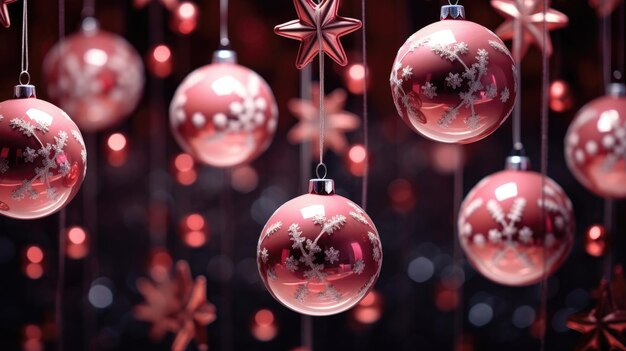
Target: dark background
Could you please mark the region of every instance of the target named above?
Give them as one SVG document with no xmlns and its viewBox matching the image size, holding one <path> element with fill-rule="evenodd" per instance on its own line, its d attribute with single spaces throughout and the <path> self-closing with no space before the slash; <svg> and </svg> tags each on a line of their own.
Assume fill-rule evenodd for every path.
<svg viewBox="0 0 626 351">
<path fill-rule="evenodd" d="M 172 337 L 154 345 L 147 337 L 149 325 L 132 318 L 131 307 L 143 300 L 135 288 L 135 279 L 146 274 L 146 260 L 155 240 L 148 231 L 149 203 L 167 205 L 167 234 L 158 238 L 175 258 L 188 260 L 195 275 L 202 274 L 208 277 L 208 299 L 217 306 L 218 320 L 208 327 L 211 350 L 225 350 L 222 339 L 233 339 L 235 350 L 289 350 L 300 345 L 300 316 L 277 303 L 266 291 L 256 273 L 255 248 L 260 230 L 275 208 L 301 192 L 299 147 L 287 143 L 286 134 L 295 121 L 286 108 L 286 102 L 299 94 L 299 72 L 293 67 L 298 43 L 273 35 L 274 25 L 296 18 L 291 0 L 231 1 L 230 18 L 231 40 L 242 64 L 256 71 L 268 81 L 280 105 L 280 123 L 272 146 L 251 164 L 259 174 L 259 186 L 245 195 L 223 185 L 224 171 L 200 166 L 196 183 L 186 187 L 177 184 L 171 176 L 170 161 L 180 150 L 169 133 L 167 107 L 175 88 L 192 69 L 207 63 L 217 46 L 218 22 L 218 1 L 197 1 L 200 11 L 199 28 L 190 36 L 180 36 L 168 29 L 169 14 L 157 2 L 139 10 L 126 0 L 98 1 L 97 16 L 104 29 L 124 35 L 144 57 L 152 43 L 166 42 L 172 49 L 175 64 L 173 74 L 163 81 L 149 76 L 144 97 L 136 111 L 120 126 L 86 138 L 92 151 L 89 156 L 91 184 L 97 191 L 98 219 L 96 249 L 87 259 L 66 261 L 63 333 L 67 350 L 168 350 Z M 434 302 L 453 256 L 453 176 L 433 168 L 433 152 L 439 145 L 411 133 L 395 113 L 387 77 L 397 50 L 411 33 L 439 18 L 439 1 L 368 1 L 367 36 L 371 71 L 370 98 L 370 143 L 372 158 L 368 212 L 380 231 L 384 252 L 384 264 L 376 289 L 384 299 L 382 319 L 367 327 L 354 322 L 349 313 L 314 320 L 315 350 L 450 350 L 461 332 L 454 324 L 455 312 L 441 312 Z M 576 244 L 568 260 L 549 281 L 546 350 L 572 350 L 580 335 L 563 327 L 568 314 L 593 306 L 589 294 L 598 284 L 602 274 L 602 260 L 585 254 L 582 236 L 589 225 L 603 221 L 603 202 L 574 181 L 563 160 L 563 136 L 576 111 L 586 102 L 603 93 L 597 16 L 585 1 L 556 0 L 551 6 L 569 15 L 570 26 L 552 33 L 554 48 L 550 71 L 550 79 L 564 79 L 572 86 L 574 107 L 563 113 L 550 112 L 549 148 L 549 175 L 565 189 L 574 203 L 577 223 Z M 0 217 L 0 350 L 22 350 L 23 326 L 34 323 L 44 328 L 45 350 L 55 350 L 54 302 L 57 274 L 58 214 L 42 220 L 24 222 Z M 539 309 L 540 286 L 513 288 L 499 286 L 477 275 L 467 263 L 463 302 L 457 315 L 462 317 L 462 335 L 473 347 L 464 350 L 539 350 L 539 340 L 531 328 L 517 328 L 512 321 L 515 309 L 524 304 Z M 522 124 L 524 145 L 535 166 L 539 165 L 541 54 L 532 46 L 523 62 Z M 465 147 L 465 193 L 484 176 L 500 170 L 511 146 L 510 120 L 490 137 Z M 58 39 L 57 1 L 30 1 L 30 71 L 41 98 L 46 98 L 39 68 L 46 52 Z M 19 73 L 21 2 L 9 5 L 13 27 L 0 30 L 0 97 L 9 99 Z M 207 245 L 195 250 L 185 246 L 177 233 L 180 216 L 193 211 L 204 214 L 212 231 Z M 131 137 L 129 161 L 121 168 L 109 166 L 103 156 L 104 137 L 114 131 L 122 131 Z M 360 202 L 361 179 L 348 174 L 342 158 L 328 152 L 327 162 L 341 194 Z M 258 342 L 250 333 L 252 315 L 261 307 L 275 312 L 280 331 L 271 342 Z M 485 0 L 464 1 L 468 18 L 494 30 L 503 20 Z M 24 248 L 35 243 L 45 250 L 45 273 L 41 279 L 32 280 L 23 275 Z M 104 278 L 115 294 L 110 308 L 94 309 L 85 298 L 92 281 Z M 411 280 L 407 273 L 410 262 L 421 255 L 435 263 L 435 276 L 421 284 Z M 612 248 L 617 262 L 625 262 L 624 204 L 616 203 L 616 228 Z M 388 186 L 400 178 L 410 182 L 414 205 L 402 206 L 391 202 Z M 227 236 L 235 243 L 231 275 L 221 276 L 217 271 L 222 237 Z M 83 188 L 67 210 L 67 225 L 85 224 L 86 202 Z M 490 304 L 494 313 L 490 323 L 478 328 L 468 320 L 468 311 L 479 302 Z M 80 1 L 66 1 L 66 30 L 72 33 L 80 23 Z M 327 91 L 342 85 L 343 69 L 327 60 Z M 359 61 L 360 34 L 355 33 L 341 39 L 353 62 Z M 339 14 L 360 19 L 360 1 L 344 0 Z M 347 109 L 360 115 L 362 97 L 350 94 Z M 233 306 L 232 336 L 219 312 Z M 347 135 L 352 143 L 363 142 L 362 130 Z M 232 288 L 232 295 L 225 300 L 220 292 L 225 283 Z M 623 21 L 623 10 L 612 17 Z M 620 40 L 614 36 L 615 49 Z"/>
</svg>

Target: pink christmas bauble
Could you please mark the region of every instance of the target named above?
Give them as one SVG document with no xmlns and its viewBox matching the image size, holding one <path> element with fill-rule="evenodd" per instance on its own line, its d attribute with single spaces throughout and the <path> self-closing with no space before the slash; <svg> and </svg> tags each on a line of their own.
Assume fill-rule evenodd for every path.
<svg viewBox="0 0 626 351">
<path fill-rule="evenodd" d="M 542 278 L 555 272 L 566 259 L 573 244 L 574 220 L 571 202 L 559 185 L 549 178 L 545 178 L 545 186 L 542 194 L 542 174 L 530 171 L 505 170 L 486 177 L 473 188 L 462 203 L 458 220 L 460 243 L 470 263 L 485 277 L 497 283 L 512 286 L 521 286 L 540 282 Z M 545 212 L 545 225 L 541 222 Z"/>
<path fill-rule="evenodd" d="M 516 67 L 510 52 L 499 37 L 488 29 L 476 23 L 459 18 L 440 21 L 427 26 L 412 35 L 399 50 L 392 69 L 390 80 L 393 99 L 399 115 L 411 129 L 432 140 L 449 143 L 471 143 L 482 139 L 494 132 L 506 119 L 512 111 L 516 97 Z"/>
<path fill-rule="evenodd" d="M 579 182 L 592 192 L 599 196 L 613 198 L 626 198 L 626 97 L 624 84 L 614 84 L 615 93 L 594 100 L 585 105 L 577 114 L 570 126 L 565 137 L 565 154 L 568 167 Z"/>
<path fill-rule="evenodd" d="M 273 94 L 269 86 L 258 74 L 247 68 L 231 62 L 208 64 L 189 74 L 176 91 L 170 106 L 170 114 L 171 130 L 182 149 L 193 156 L 199 161 L 210 166 L 219 167 L 231 167 L 252 161 L 257 157 L 270 145 L 277 126 L 278 111 Z"/>
<path fill-rule="evenodd" d="M 144 69 L 142 60 L 134 48 L 122 37 L 99 29 L 94 19 L 86 19 L 80 32 L 69 36 L 63 41 L 56 44 L 47 55 L 44 61 L 43 72 L 48 94 L 51 100 L 73 117 L 82 130 L 90 132 L 102 130 L 116 125 L 129 115 L 136 107 L 141 98 L 144 82 Z"/>
<path fill-rule="evenodd" d="M 34 94 L 29 98 L 14 98 L 0 103 L 0 214 L 17 219 L 32 219 L 44 217 L 61 209 L 71 201 L 81 187 L 86 169 L 86 152 L 82 135 L 78 128 L 66 113 L 53 104 L 34 98 Z"/>
<path fill-rule="evenodd" d="M 345 311 L 357 304 L 373 286 L 380 272 L 382 261 L 382 248 L 376 228 L 367 214 L 358 206 L 349 200 L 333 193 L 332 180 L 318 180 L 311 180 L 311 191 L 284 204 L 271 216 L 263 230 L 258 242 L 257 261 L 261 277 L 270 293 L 285 306 L 299 313 L 316 316 L 331 315 Z"/>
</svg>

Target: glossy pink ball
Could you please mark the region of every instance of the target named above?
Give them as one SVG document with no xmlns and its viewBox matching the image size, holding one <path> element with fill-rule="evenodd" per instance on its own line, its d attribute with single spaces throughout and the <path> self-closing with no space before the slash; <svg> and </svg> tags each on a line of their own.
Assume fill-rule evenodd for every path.
<svg viewBox="0 0 626 351">
<path fill-rule="evenodd" d="M 333 193 L 327 194 L 314 191 L 288 201 L 273 214 L 262 231 L 258 244 L 257 262 L 262 279 L 270 293 L 285 306 L 299 313 L 316 316 L 332 315 L 348 310 L 360 301 L 373 286 L 380 272 L 382 261 L 382 248 L 376 228 L 370 218 L 360 207 L 349 200 Z M 313 180 L 310 182 L 331 182 L 331 180 Z"/>
<path fill-rule="evenodd" d="M 0 214 L 17 219 L 34 219 L 47 216 L 61 209 L 69 203 L 81 187 L 86 170 L 86 151 L 82 136 L 78 128 L 65 112 L 52 104 L 32 97 L 11 99 L 0 103 Z"/>
<path fill-rule="evenodd" d="M 568 129 L 565 139 L 565 155 L 568 167 L 579 182 L 596 195 L 611 198 L 626 198 L 626 98 L 624 86 L 617 83 L 615 93 L 594 100 L 587 104 L 579 111 Z"/>
<path fill-rule="evenodd" d="M 473 188 L 462 203 L 458 221 L 459 234 L 461 245 L 470 263 L 485 277 L 499 284 L 514 286 L 522 286 L 537 283 L 545 276 L 553 274 L 566 259 L 573 244 L 574 226 L 575 222 L 571 202 L 559 185 L 549 178 L 545 178 L 545 202 L 542 197 L 542 174 L 530 171 L 505 170 L 486 177 Z M 545 212 L 545 226 L 542 220 Z"/>
<path fill-rule="evenodd" d="M 82 130 L 92 132 L 107 129 L 117 124 L 130 115 L 137 106 L 142 96 L 144 81 L 144 69 L 142 60 L 134 48 L 122 37 L 99 29 L 94 19 L 85 21 L 82 29 L 65 40 L 56 44 L 47 55 L 44 61 L 43 72 L 48 94 L 52 100 L 73 117 Z"/>
<path fill-rule="evenodd" d="M 231 167 L 252 161 L 257 157 L 270 145 L 277 126 L 278 111 L 273 94 L 269 86 L 258 74 L 247 68 L 234 63 L 213 63 L 200 68 L 188 75 L 176 91 L 170 106 L 170 114 L 171 130 L 182 149 L 204 164 L 215 167 Z"/>
<path fill-rule="evenodd" d="M 412 35 L 399 50 L 392 69 L 390 80 L 393 99 L 399 115 L 412 130 L 432 140 L 449 143 L 471 143 L 482 139 L 494 132 L 506 119 L 512 111 L 516 98 L 516 67 L 510 52 L 499 37 L 488 29 L 476 23 L 460 19 L 449 19 L 440 21 L 427 26 Z"/>
</svg>

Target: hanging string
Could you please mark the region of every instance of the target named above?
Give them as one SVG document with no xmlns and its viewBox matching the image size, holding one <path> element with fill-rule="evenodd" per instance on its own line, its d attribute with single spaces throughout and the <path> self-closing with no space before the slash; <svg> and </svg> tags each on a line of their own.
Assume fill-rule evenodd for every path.
<svg viewBox="0 0 626 351">
<path fill-rule="evenodd" d="M 226 49 L 230 48 L 230 41 L 228 33 L 228 0 L 220 0 L 220 47 Z"/>
<path fill-rule="evenodd" d="M 85 18 L 92 17 L 95 15 L 96 1 L 97 0 L 83 0 L 83 7 L 81 13 L 82 17 Z"/>
<path fill-rule="evenodd" d="M 367 211 L 368 180 L 369 182 L 369 143 L 368 98 L 368 84 L 369 72 L 367 56 L 366 22 L 366 9 L 365 0 L 361 0 L 362 41 L 362 62 L 364 70 L 363 85 L 363 146 L 365 150 L 365 155 L 362 182 L 362 194 L 361 207 Z"/>
<path fill-rule="evenodd" d="M 522 100 L 521 97 L 522 93 L 521 88 L 521 80 L 522 63 L 521 52 L 523 37 L 523 31 L 521 19 L 517 16 L 514 21 L 513 53 L 514 60 L 517 68 L 515 80 L 516 82 L 517 100 L 514 106 L 512 126 L 512 130 L 513 150 L 523 150 L 523 145 L 521 139 L 521 104 Z M 522 10 L 522 0 L 516 0 L 516 7 L 520 13 Z"/>
<path fill-rule="evenodd" d="M 614 203 L 612 199 L 606 198 L 604 200 L 604 226 L 606 230 L 607 236 L 607 240 L 609 248 L 604 256 L 603 265 L 603 278 L 610 282 L 612 280 L 613 252 L 612 248 L 614 243 L 613 239 L 614 219 Z"/>
<path fill-rule="evenodd" d="M 57 331 L 57 338 L 58 350 L 64 350 L 64 322 L 63 299 L 64 293 L 65 271 L 66 241 L 66 210 L 64 207 L 59 213 L 58 240 L 59 249 L 58 250 L 58 271 L 55 298 L 55 319 Z M 62 46 L 65 38 L 65 0 L 58 0 L 58 30 L 59 40 Z"/>
<path fill-rule="evenodd" d="M 234 221 L 233 215 L 234 211 L 233 207 L 232 190 L 232 171 L 228 168 L 223 171 L 223 181 L 221 199 L 221 208 L 223 212 L 221 224 L 220 250 L 221 258 L 220 262 L 221 294 L 220 298 L 221 302 L 220 310 L 220 350 L 229 351 L 233 351 L 233 327 L 234 323 L 233 304 L 232 298 L 233 294 L 232 279 L 225 279 L 224 273 L 230 270 L 228 266 L 234 262 L 234 255 L 235 231 L 232 224 Z"/>
<path fill-rule="evenodd" d="M 317 25 L 317 34 L 319 46 L 318 54 L 319 68 L 319 138 L 320 136 L 319 145 L 319 162 L 316 168 L 316 172 L 317 178 L 325 179 L 328 171 L 323 161 L 324 151 L 325 125 L 325 108 L 324 104 L 325 90 L 325 81 L 323 42 L 323 34 L 321 29 L 321 25 Z M 318 19 L 317 23 L 319 23 L 319 17 L 320 15 L 319 8 L 316 8 L 316 15 Z"/>
<path fill-rule="evenodd" d="M 28 71 L 29 67 L 28 29 L 28 0 L 23 0 L 23 5 L 22 28 L 21 67 L 21 71 L 19 77 L 19 84 L 24 85 L 30 84 L 30 75 Z"/>
<path fill-rule="evenodd" d="M 454 171 L 453 210 L 453 258 L 457 273 L 463 271 L 464 264 L 463 260 L 463 256 L 459 239 L 458 226 L 456 222 L 458 218 L 463 196 L 464 168 L 464 163 L 460 161 Z M 464 308 L 463 303 L 463 285 L 461 284 L 458 288 L 458 304 L 454 312 L 454 343 L 459 342 L 463 335 L 463 312 Z M 462 156 L 463 148 L 461 145 L 456 145 L 457 150 Z M 458 349 L 458 346 L 454 344 L 454 349 Z M 461 156 L 461 161 L 463 157 Z"/>
<path fill-rule="evenodd" d="M 549 90 L 549 62 L 547 52 L 545 49 L 548 38 L 548 31 L 546 19 L 548 4 L 548 0 L 543 0 L 542 44 L 543 49 L 542 52 L 542 62 L 541 117 L 541 154 L 540 169 L 542 177 L 541 186 L 541 197 L 542 209 L 541 213 L 543 232 L 547 233 L 546 218 L 546 200 L 545 187 L 548 169 L 548 132 L 549 102 L 548 98 Z M 546 252 L 547 250 L 547 240 L 544 240 L 542 254 L 543 261 L 540 302 L 540 318 L 542 318 L 541 329 L 540 350 L 544 351 L 546 342 L 547 324 L 548 275 L 547 258 Z"/>
<path fill-rule="evenodd" d="M 599 24 L 599 31 L 601 38 L 601 56 L 602 66 L 603 88 L 607 89 L 611 81 L 611 76 L 612 66 L 611 57 L 612 53 L 611 46 L 611 16 L 612 15 L 608 14 L 602 17 Z M 601 0 L 602 3 L 601 6 L 605 6 L 605 0 Z M 607 92 L 605 89 L 605 94 Z"/>
<path fill-rule="evenodd" d="M 623 82 L 624 74 L 626 74 L 625 53 L 625 28 L 626 6 L 623 2 L 620 7 L 619 21 L 618 26 L 618 55 L 617 69 L 613 73 L 613 78 Z"/>
</svg>

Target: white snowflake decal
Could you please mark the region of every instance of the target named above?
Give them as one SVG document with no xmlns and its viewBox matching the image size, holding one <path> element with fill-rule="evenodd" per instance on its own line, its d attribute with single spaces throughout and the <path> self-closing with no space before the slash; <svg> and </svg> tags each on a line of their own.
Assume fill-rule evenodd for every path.
<svg viewBox="0 0 626 351">
<path fill-rule="evenodd" d="M 46 133 L 49 131 L 50 124 L 41 120 L 35 119 L 35 125 L 18 118 L 10 120 L 10 126 L 27 137 L 32 137 L 36 139 L 42 147 L 37 150 L 26 147 L 24 157 L 25 162 L 34 162 L 41 156 L 40 167 L 35 167 L 35 175 L 30 179 L 23 180 L 22 184 L 12 191 L 12 198 L 15 200 L 22 200 L 27 197 L 34 200 L 38 198 L 39 194 L 33 187 L 33 183 L 40 181 L 44 183 L 46 195 L 49 200 L 56 200 L 59 195 L 57 189 L 51 186 L 50 179 L 53 175 L 53 170 L 57 170 L 58 175 L 65 176 L 69 173 L 71 168 L 69 162 L 65 156 L 64 150 L 67 145 L 68 136 L 65 131 L 59 131 L 54 138 L 54 144 L 46 143 L 45 147 L 37 136 L 35 132 Z"/>
<path fill-rule="evenodd" d="M 265 236 L 268 237 L 273 234 L 279 231 L 282 227 L 283 223 L 279 221 L 269 226 L 271 227 L 268 227 L 265 233 Z"/>
<path fill-rule="evenodd" d="M 332 247 L 328 248 L 330 249 L 324 251 L 325 255 L 325 260 L 332 264 L 337 261 L 339 261 L 339 251 L 335 249 Z"/>
<path fill-rule="evenodd" d="M 435 54 L 442 58 L 451 62 L 459 62 L 463 68 L 463 72 L 449 72 L 445 80 L 445 85 L 455 90 L 460 88 L 465 84 L 466 90 L 459 92 L 460 102 L 455 106 L 446 110 L 437 122 L 441 127 L 449 127 L 457 117 L 462 108 L 470 109 L 470 116 L 463 121 L 467 126 L 473 129 L 480 127 L 480 118 L 475 109 L 475 101 L 483 96 L 492 99 L 497 97 L 499 88 L 494 84 L 490 84 L 485 87 L 481 82 L 487 71 L 489 64 L 489 53 L 481 47 L 476 51 L 475 62 L 470 65 L 464 60 L 469 51 L 468 43 L 460 42 L 444 45 L 431 41 L 430 37 L 418 40 L 412 35 L 408 40 L 409 49 L 397 58 L 392 70 L 390 80 L 394 95 L 399 98 L 395 102 L 400 115 L 407 115 L 425 124 L 425 118 L 421 112 L 414 107 L 420 106 L 419 97 L 413 90 L 406 91 L 402 86 L 412 75 L 405 74 L 405 72 L 412 72 L 412 67 L 403 65 L 404 59 L 418 48 L 427 46 Z M 429 81 L 420 86 L 422 95 L 429 99 L 437 97 L 437 86 Z M 498 52 L 512 57 L 505 46 L 491 39 L 488 44 Z M 505 87 L 500 93 L 500 102 L 507 102 L 511 93 Z M 400 107 L 404 107 L 404 113 Z"/>
<path fill-rule="evenodd" d="M 352 268 L 354 273 L 358 275 L 362 274 L 364 270 L 365 264 L 364 260 L 360 259 L 354 263 Z"/>
</svg>

